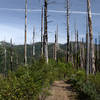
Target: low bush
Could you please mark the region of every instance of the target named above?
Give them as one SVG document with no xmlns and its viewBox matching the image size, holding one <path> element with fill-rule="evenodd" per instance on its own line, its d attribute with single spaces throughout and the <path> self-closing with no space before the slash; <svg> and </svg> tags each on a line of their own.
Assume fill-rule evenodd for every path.
<svg viewBox="0 0 100 100">
<path fill-rule="evenodd" d="M 75 90 L 77 93 L 78 91 L 79 97 L 80 99 L 83 100 L 96 100 L 97 98 L 97 91 L 99 89 L 96 89 L 97 86 L 100 90 L 99 85 L 99 81 L 96 80 L 100 80 L 97 78 L 99 77 L 98 73 L 95 77 L 95 75 L 90 75 L 88 79 L 88 81 L 85 74 L 85 71 L 83 70 L 79 70 L 77 71 L 75 72 L 77 73 L 72 74 L 70 78 L 70 82 L 72 86 Z"/>
<path fill-rule="evenodd" d="M 50 59 L 49 64 L 46 64 L 44 59 L 40 59 L 39 61 L 33 61 L 33 64 L 31 65 L 25 66 L 21 66 L 14 72 L 9 72 L 7 76 L 8 77 L 1 77 L 0 80 L 0 100 L 37 100 L 41 97 L 44 97 L 49 94 L 48 91 L 48 89 L 50 86 L 54 81 L 55 80 L 64 79 L 64 75 L 66 74 L 66 64 L 60 62 L 56 63 L 55 61 L 51 60 Z"/>
</svg>

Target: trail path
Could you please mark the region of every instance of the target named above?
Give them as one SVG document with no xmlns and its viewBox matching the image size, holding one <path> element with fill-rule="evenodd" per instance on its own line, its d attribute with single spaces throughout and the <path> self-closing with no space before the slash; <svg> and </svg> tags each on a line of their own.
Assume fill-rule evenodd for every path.
<svg viewBox="0 0 100 100">
<path fill-rule="evenodd" d="M 53 85 L 52 86 L 50 91 L 51 95 L 46 98 L 46 100 L 77 100 L 76 97 L 76 93 L 74 92 L 72 92 L 72 88 L 71 88 L 70 84 L 68 84 L 63 81 L 55 81 Z"/>
</svg>

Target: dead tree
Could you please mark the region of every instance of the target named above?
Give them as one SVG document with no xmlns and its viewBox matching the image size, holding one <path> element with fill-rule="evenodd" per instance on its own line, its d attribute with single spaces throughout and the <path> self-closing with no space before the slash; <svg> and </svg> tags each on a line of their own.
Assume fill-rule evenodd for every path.
<svg viewBox="0 0 100 100">
<path fill-rule="evenodd" d="M 98 54 L 99 52 L 98 57 L 98 61 L 100 61 L 100 33 L 97 35 L 99 35 L 98 38 Z M 99 65 L 100 67 L 100 62 L 97 63 L 99 63 L 98 68 L 99 73 L 100 72 L 100 68 Z"/>
<path fill-rule="evenodd" d="M 84 43 L 84 39 L 82 37 L 82 53 L 81 51 L 82 55 L 82 68 L 86 67 L 85 66 L 85 50 Z"/>
<path fill-rule="evenodd" d="M 7 67 L 7 51 L 5 43 L 5 40 L 4 43 L 4 73 L 6 77 Z"/>
<path fill-rule="evenodd" d="M 78 52 L 79 46 L 78 42 L 79 44 L 78 37 L 78 29 L 77 31 L 77 65 L 76 63 L 77 66 L 77 70 L 79 66 L 79 62 L 78 61 L 79 61 L 78 56 Z"/>
<path fill-rule="evenodd" d="M 34 57 L 35 55 L 35 27 L 33 27 L 33 50 L 32 53 Z"/>
<path fill-rule="evenodd" d="M 24 48 L 24 62 L 26 66 L 27 63 L 27 0 L 25 0 L 25 35 Z"/>
<path fill-rule="evenodd" d="M 56 30 L 56 40 L 57 44 L 56 42 L 57 46 L 57 51 L 59 49 L 58 38 L 58 25 L 57 23 Z"/>
<path fill-rule="evenodd" d="M 44 0 L 44 34 L 43 39 L 44 37 L 43 41 L 44 39 L 44 45 L 43 43 L 44 47 L 43 45 L 44 49 L 44 56 L 46 60 L 47 64 L 48 62 L 48 37 L 47 24 L 47 11 L 48 5 L 47 0 Z"/>
<path fill-rule="evenodd" d="M 69 61 L 69 55 L 70 51 L 68 50 L 70 50 L 69 37 L 69 0 L 67 0 L 67 59 L 66 59 L 68 63 Z"/>
<path fill-rule="evenodd" d="M 73 45 L 71 41 L 72 41 L 72 32 L 71 34 L 70 38 L 71 36 L 70 47 L 70 52 L 71 60 L 72 64 L 74 64 L 73 59 Z"/>
<path fill-rule="evenodd" d="M 74 27 L 75 29 L 75 53 L 77 53 L 77 34 L 76 23 Z"/>
<path fill-rule="evenodd" d="M 85 63 L 86 67 L 85 65 L 86 69 L 85 67 L 86 71 L 86 76 L 88 77 L 89 74 L 90 62 L 89 49 L 89 33 L 88 26 L 89 28 L 88 23 L 88 16 L 86 16 L 86 54 Z"/>
<path fill-rule="evenodd" d="M 91 68 L 90 73 L 93 73 L 94 75 L 95 71 L 95 61 L 94 50 L 93 37 L 92 24 L 92 20 L 91 15 L 92 17 L 91 13 L 90 2 L 90 0 L 87 0 L 87 6 L 88 16 L 88 20 L 89 30 L 90 44 L 90 70 Z"/>
<path fill-rule="evenodd" d="M 98 32 L 97 37 L 97 59 L 99 60 L 100 55 L 99 54 L 99 44 L 100 40 L 99 39 L 100 37 Z"/>
<path fill-rule="evenodd" d="M 55 30 L 55 38 L 54 51 L 54 58 L 56 62 L 57 59 L 57 32 Z"/>
<path fill-rule="evenodd" d="M 80 66 L 83 70 L 84 66 L 84 46 L 83 37 L 82 39 L 82 43 L 80 43 Z"/>
<path fill-rule="evenodd" d="M 10 66 L 12 72 L 13 70 L 13 50 L 12 39 L 10 41 Z"/>
<path fill-rule="evenodd" d="M 99 61 L 100 59 L 100 33 L 98 37 L 99 37 L 99 51 L 98 49 L 99 53 Z"/>
<path fill-rule="evenodd" d="M 79 61 L 80 61 L 79 65 L 82 69 L 83 68 L 82 57 L 82 44 L 80 42 L 80 50 Z"/>
<path fill-rule="evenodd" d="M 43 56 L 43 6 L 41 6 L 41 56 Z"/>
<path fill-rule="evenodd" d="M 95 59 L 95 63 L 96 71 L 98 70 L 97 67 L 98 69 L 97 65 L 98 59 L 97 54 L 98 50 L 97 52 L 98 49 L 97 44 L 97 37 L 95 40 L 95 56 L 96 54 Z"/>
<path fill-rule="evenodd" d="M 55 38 L 54 51 L 54 58 L 56 62 L 57 60 L 57 52 L 59 48 L 58 41 L 58 26 L 57 24 L 57 28 L 55 32 Z"/>
<path fill-rule="evenodd" d="M 86 37 L 86 74 L 88 77 L 89 73 L 89 34 L 87 30 Z"/>
<path fill-rule="evenodd" d="M 77 48 L 77 33 L 76 24 L 76 22 L 74 26 L 75 32 L 75 46 L 74 44 L 73 49 L 76 49 L 72 51 L 74 52 L 73 61 L 76 68 L 77 64 L 76 66 L 76 60 Z"/>
</svg>

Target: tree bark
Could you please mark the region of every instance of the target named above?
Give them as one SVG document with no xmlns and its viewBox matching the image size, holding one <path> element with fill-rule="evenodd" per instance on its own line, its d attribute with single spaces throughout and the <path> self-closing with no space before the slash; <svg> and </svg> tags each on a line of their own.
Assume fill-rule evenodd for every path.
<svg viewBox="0 0 100 100">
<path fill-rule="evenodd" d="M 48 37 L 47 24 L 47 4 L 48 6 L 47 1 L 48 0 L 44 0 L 44 56 L 46 60 L 47 64 L 48 62 Z"/>
<path fill-rule="evenodd" d="M 88 77 L 89 73 L 89 34 L 87 30 L 86 37 L 86 74 Z"/>
<path fill-rule="evenodd" d="M 12 47 L 13 49 L 12 40 L 11 38 L 10 43 L 10 67 L 12 72 L 13 70 L 13 52 Z"/>
<path fill-rule="evenodd" d="M 87 4 L 88 16 L 88 21 L 89 29 L 90 43 L 90 70 L 91 68 L 90 73 L 96 74 L 95 73 L 95 61 L 94 50 L 93 37 L 92 24 L 91 11 L 90 4 L 90 0 L 87 0 Z"/>
<path fill-rule="evenodd" d="M 69 37 L 69 0 L 67 0 L 67 62 L 69 62 L 69 55 L 70 51 L 68 50 L 70 50 Z"/>
<path fill-rule="evenodd" d="M 24 48 L 24 62 L 26 66 L 27 63 L 27 0 L 25 2 L 25 35 Z"/>
<path fill-rule="evenodd" d="M 35 55 L 35 26 L 33 29 L 33 53 L 32 53 L 34 57 Z"/>
<path fill-rule="evenodd" d="M 43 5 L 41 8 L 41 56 L 43 56 Z"/>
</svg>

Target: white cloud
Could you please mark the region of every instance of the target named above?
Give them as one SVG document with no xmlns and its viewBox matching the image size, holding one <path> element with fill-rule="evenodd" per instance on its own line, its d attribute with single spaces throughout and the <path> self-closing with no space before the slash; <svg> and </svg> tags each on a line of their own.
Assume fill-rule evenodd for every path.
<svg viewBox="0 0 100 100">
<path fill-rule="evenodd" d="M 0 8 L 0 10 L 4 10 L 13 11 L 25 11 L 25 9 L 17 9 L 5 8 Z M 81 11 L 70 11 L 71 14 L 87 14 L 87 12 Z M 66 13 L 66 11 L 53 10 L 48 10 L 48 12 L 53 13 Z M 28 12 L 41 12 L 41 10 L 39 9 L 28 9 Z M 92 15 L 99 16 L 100 16 L 100 13 L 92 13 Z"/>
</svg>

